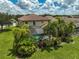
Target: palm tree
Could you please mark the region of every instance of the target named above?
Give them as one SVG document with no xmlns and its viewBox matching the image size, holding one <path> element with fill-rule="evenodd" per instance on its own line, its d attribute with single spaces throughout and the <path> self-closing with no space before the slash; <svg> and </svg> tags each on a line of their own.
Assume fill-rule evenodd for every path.
<svg viewBox="0 0 79 59">
<path fill-rule="evenodd" d="M 44 30 L 49 36 L 50 37 L 54 38 L 53 37 L 60 39 L 62 42 L 63 40 L 64 39 L 71 36 L 72 33 L 73 35 L 75 28 L 75 26 L 73 22 L 67 22 L 63 20 L 60 20 L 62 19 L 58 17 L 56 18 L 57 20 L 58 21 L 50 22 L 49 23 L 44 29 Z"/>
</svg>

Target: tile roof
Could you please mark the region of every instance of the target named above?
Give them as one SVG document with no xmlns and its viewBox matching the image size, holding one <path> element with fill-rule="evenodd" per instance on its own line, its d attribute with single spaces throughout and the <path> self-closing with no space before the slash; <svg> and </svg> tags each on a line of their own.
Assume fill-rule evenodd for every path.
<svg viewBox="0 0 79 59">
<path fill-rule="evenodd" d="M 38 16 L 40 15 L 30 14 L 32 15 L 23 16 L 17 19 L 20 21 L 48 21 L 49 20 L 48 17 Z"/>
</svg>

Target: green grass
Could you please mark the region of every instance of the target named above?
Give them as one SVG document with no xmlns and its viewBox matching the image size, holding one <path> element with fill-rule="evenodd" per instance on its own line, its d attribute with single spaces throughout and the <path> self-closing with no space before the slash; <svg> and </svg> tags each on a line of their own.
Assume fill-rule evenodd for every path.
<svg viewBox="0 0 79 59">
<path fill-rule="evenodd" d="M 62 48 L 61 46 L 58 50 L 49 51 L 51 52 L 44 51 L 42 52 L 39 50 L 32 55 L 29 59 L 79 59 L 79 37 L 74 37 L 76 38 L 73 38 L 75 42 L 74 44 L 70 43 L 71 44 L 64 44 Z M 11 56 L 7 56 L 9 53 L 9 49 L 11 49 L 12 48 L 13 38 L 14 40 L 13 35 L 11 31 L 10 32 L 6 32 L 0 33 L 0 59 L 15 59 L 15 57 Z"/>
<path fill-rule="evenodd" d="M 10 56 L 8 56 L 8 55 L 10 51 L 8 50 L 12 48 L 13 38 L 12 32 L 10 31 L 11 32 L 6 32 L 0 33 L 0 59 L 16 59 L 14 57 Z"/>
</svg>

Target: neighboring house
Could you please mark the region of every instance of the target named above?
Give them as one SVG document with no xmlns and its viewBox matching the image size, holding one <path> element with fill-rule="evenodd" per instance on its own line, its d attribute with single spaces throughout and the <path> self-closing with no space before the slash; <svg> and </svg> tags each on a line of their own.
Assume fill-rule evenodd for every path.
<svg viewBox="0 0 79 59">
<path fill-rule="evenodd" d="M 17 21 L 15 19 L 11 19 L 12 26 L 17 26 Z"/>
<path fill-rule="evenodd" d="M 77 16 L 73 16 L 71 17 L 62 17 L 62 19 L 66 21 L 70 21 L 74 22 L 74 23 L 76 26 L 76 35 L 78 33 L 79 36 L 79 16 L 75 17 Z"/>
<path fill-rule="evenodd" d="M 79 18 L 73 17 L 73 16 L 69 18 L 67 17 L 62 17 L 63 20 L 67 21 L 71 21 L 75 23 L 76 27 L 79 27 Z"/>
<path fill-rule="evenodd" d="M 1 28 L 5 29 L 7 25 L 8 26 L 12 24 L 10 21 L 3 21 L 1 22 L 0 23 L 0 30 Z"/>
<path fill-rule="evenodd" d="M 47 24 L 49 23 L 47 22 L 51 20 L 46 17 L 41 16 L 33 14 L 25 16 L 24 16 L 23 16 L 19 18 L 18 19 L 19 22 L 24 22 L 28 24 L 29 24 L 31 32 L 33 32 L 31 33 L 35 35 L 39 34 L 43 34 L 44 32 L 42 28 L 42 26 L 46 25 Z"/>
</svg>

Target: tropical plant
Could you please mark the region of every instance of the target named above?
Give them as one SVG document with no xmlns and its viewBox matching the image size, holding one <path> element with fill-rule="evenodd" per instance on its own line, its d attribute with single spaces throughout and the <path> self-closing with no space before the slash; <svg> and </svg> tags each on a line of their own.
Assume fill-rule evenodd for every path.
<svg viewBox="0 0 79 59">
<path fill-rule="evenodd" d="M 24 25 L 18 28 L 15 28 L 13 31 L 15 40 L 14 41 L 13 46 L 13 50 L 12 50 L 14 55 L 17 56 L 24 57 L 28 57 L 32 55 L 36 50 L 36 45 L 35 47 L 34 41 L 31 34 L 30 35 L 30 31 L 28 25 L 25 25 L 24 23 Z"/>
<path fill-rule="evenodd" d="M 67 22 L 63 20 L 60 19 L 62 18 L 57 18 L 56 17 L 57 21 L 47 23 L 49 24 L 44 28 L 45 34 L 46 32 L 49 36 L 49 38 L 53 39 L 53 37 L 55 37 L 61 40 L 58 41 L 68 41 L 68 38 L 71 37 L 72 33 L 73 34 L 75 30 L 75 24 L 74 23 L 70 21 L 71 22 Z"/>
</svg>

